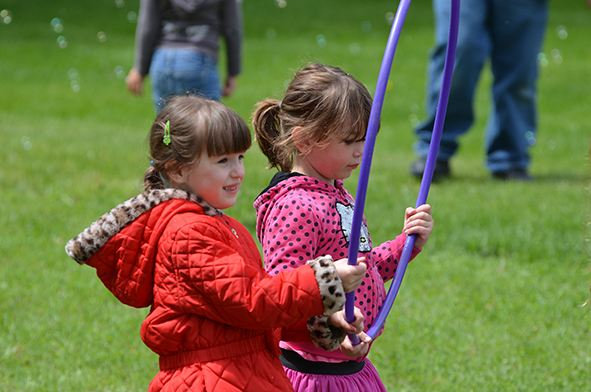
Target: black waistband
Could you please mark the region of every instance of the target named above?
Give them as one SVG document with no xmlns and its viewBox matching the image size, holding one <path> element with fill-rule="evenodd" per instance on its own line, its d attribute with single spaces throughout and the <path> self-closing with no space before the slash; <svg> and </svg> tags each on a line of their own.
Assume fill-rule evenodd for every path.
<svg viewBox="0 0 591 392">
<path fill-rule="evenodd" d="M 351 361 L 336 363 L 318 362 L 306 360 L 295 351 L 282 349 L 282 354 L 279 356 L 284 367 L 303 373 L 329 375 L 348 375 L 357 373 L 364 369 L 365 362 Z"/>
</svg>

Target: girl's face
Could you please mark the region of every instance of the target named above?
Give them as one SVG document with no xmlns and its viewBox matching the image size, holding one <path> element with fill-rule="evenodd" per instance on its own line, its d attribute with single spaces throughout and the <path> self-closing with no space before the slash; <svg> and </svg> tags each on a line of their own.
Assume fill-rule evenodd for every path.
<svg viewBox="0 0 591 392">
<path fill-rule="evenodd" d="M 365 140 L 356 141 L 350 140 L 333 139 L 329 144 L 324 147 L 314 146 L 311 151 L 301 157 L 301 163 L 298 168 L 294 167 L 294 171 L 331 183 L 338 179 L 347 179 L 351 174 L 360 164 L 363 153 Z"/>
<path fill-rule="evenodd" d="M 225 209 L 231 207 L 236 203 L 238 193 L 245 175 L 244 162 L 243 164 L 244 152 L 228 154 L 214 157 L 210 157 L 207 152 L 203 152 L 199 158 L 196 164 L 179 169 L 180 175 L 177 181 L 176 181 L 181 188 L 196 194 L 201 197 L 209 204 L 218 209 Z"/>
</svg>

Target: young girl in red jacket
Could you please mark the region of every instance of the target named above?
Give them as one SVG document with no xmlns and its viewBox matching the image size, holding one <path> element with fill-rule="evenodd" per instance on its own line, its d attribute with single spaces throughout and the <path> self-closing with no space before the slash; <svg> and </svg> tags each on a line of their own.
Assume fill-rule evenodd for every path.
<svg viewBox="0 0 591 392">
<path fill-rule="evenodd" d="M 345 259 L 334 262 L 330 256 L 315 258 L 299 268 L 272 277 L 266 273 L 256 245 L 245 227 L 221 211 L 235 204 L 244 176 L 243 155 L 252 143 L 247 125 L 234 111 L 220 103 L 195 96 L 174 97 L 157 117 L 150 132 L 151 167 L 144 174 L 145 192 L 123 203 L 104 215 L 66 245 L 67 254 L 78 262 L 96 268 L 99 278 L 120 301 L 134 307 L 152 307 L 141 327 L 141 336 L 146 345 L 159 355 L 160 371 L 149 385 L 149 391 L 293 391 L 280 363 L 278 341 L 282 339 L 311 342 L 330 351 L 338 348 L 346 332 L 359 332 L 362 327 L 361 316 L 351 325 L 345 322 L 341 310 L 345 293 L 354 290 L 361 281 L 366 268 L 364 263 L 349 267 Z M 330 322 L 308 322 L 309 317 L 322 314 L 330 316 Z"/>
<path fill-rule="evenodd" d="M 259 103 L 253 117 L 253 125 L 258 143 L 272 166 L 280 170 L 254 203 L 257 214 L 257 236 L 263 248 L 267 271 L 274 275 L 298 268 L 308 259 L 327 254 L 339 259 L 348 255 L 350 234 L 355 201 L 343 186 L 343 181 L 360 165 L 372 102 L 371 96 L 363 84 L 339 68 L 318 64 L 312 64 L 304 68 L 294 77 L 281 102 L 271 98 Z M 386 391 L 377 372 L 366 356 L 370 345 L 363 342 L 357 346 L 330 352 L 317 349 L 314 345 L 287 339 L 281 342 L 283 365 L 297 392 L 326 392 L 330 391 L 369 392 Z M 403 234 L 374 248 L 364 218 L 358 254 L 366 257 L 367 273 L 356 293 L 356 303 L 362 310 L 366 330 L 370 327 L 378 314 L 385 297 L 384 283 L 393 278 L 407 234 L 418 234 L 411 257 L 415 257 L 427 241 L 433 228 L 430 206 L 424 205 L 416 209 L 406 209 Z"/>
</svg>

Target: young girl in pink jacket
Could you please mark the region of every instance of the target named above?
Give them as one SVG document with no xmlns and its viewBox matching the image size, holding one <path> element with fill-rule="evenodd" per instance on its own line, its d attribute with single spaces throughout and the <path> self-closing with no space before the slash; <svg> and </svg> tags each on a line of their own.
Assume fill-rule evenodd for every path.
<svg viewBox="0 0 591 392">
<path fill-rule="evenodd" d="M 159 356 L 160 371 L 151 382 L 149 391 L 293 391 L 279 360 L 279 339 L 306 341 L 329 350 L 337 349 L 344 336 L 342 326 L 349 333 L 362 325 L 360 316 L 353 327 L 345 322 L 341 311 L 345 292 L 355 290 L 364 275 L 365 265 L 348 266 L 345 260 L 333 262 L 330 256 L 316 258 L 291 271 L 270 277 L 265 271 L 256 245 L 246 228 L 222 212 L 235 204 L 245 174 L 243 156 L 251 144 L 250 132 L 242 119 L 232 110 L 220 103 L 195 96 L 183 96 L 172 99 L 156 118 L 150 133 L 150 158 L 152 162 L 144 177 L 146 191 L 112 209 L 66 245 L 66 251 L 76 262 L 93 267 L 104 284 L 123 303 L 136 307 L 150 307 L 150 312 L 141 326 L 141 336 L 146 345 Z M 307 319 L 318 314 L 330 315 L 332 325 L 310 323 Z"/>
<path fill-rule="evenodd" d="M 353 77 L 338 68 L 319 64 L 312 64 L 301 70 L 294 78 L 281 101 L 268 99 L 259 103 L 253 117 L 253 125 L 258 143 L 272 167 L 280 169 L 254 203 L 257 214 L 257 236 L 263 248 L 267 271 L 275 276 L 299 268 L 309 259 L 325 254 L 338 258 L 347 257 L 355 201 L 342 184 L 361 163 L 372 100 L 366 88 Z M 353 347 L 347 339 L 341 346 L 341 351 L 326 352 L 308 343 L 297 342 L 284 339 L 281 343 L 282 353 L 281 360 L 296 391 L 302 392 L 325 391 L 372 392 L 386 391 L 377 372 L 366 356 L 370 345 L 365 342 Z M 362 310 L 366 331 L 371 326 L 381 308 L 385 295 L 384 283 L 393 278 L 407 234 L 417 234 L 413 258 L 427 242 L 433 227 L 430 206 L 424 205 L 416 209 L 406 209 L 403 233 L 393 240 L 374 247 L 364 218 L 361 232 L 359 255 L 366 258 L 367 272 L 356 294 L 356 303 Z M 315 320 L 327 318 L 318 315 Z"/>
</svg>

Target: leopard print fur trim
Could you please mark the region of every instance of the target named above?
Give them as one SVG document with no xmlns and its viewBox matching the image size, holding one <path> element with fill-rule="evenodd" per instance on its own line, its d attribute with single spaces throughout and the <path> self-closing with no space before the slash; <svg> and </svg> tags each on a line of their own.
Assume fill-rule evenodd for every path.
<svg viewBox="0 0 591 392">
<path fill-rule="evenodd" d="M 328 316 L 316 316 L 309 319 L 307 323 L 308 332 L 314 345 L 327 351 L 333 351 L 339 348 L 340 345 L 344 340 L 347 335 L 345 331 L 341 328 L 333 326 L 328 324 Z"/>
<path fill-rule="evenodd" d="M 329 254 L 325 256 L 321 256 L 313 260 L 308 261 L 307 264 L 311 266 L 314 271 L 319 288 L 324 308 L 323 314 L 330 315 L 342 309 L 345 303 L 345 295 L 341 280 L 334 266 L 333 259 Z"/>
<path fill-rule="evenodd" d="M 66 244 L 65 249 L 67 254 L 79 264 L 83 264 L 106 243 L 109 239 L 120 231 L 127 225 L 135 220 L 141 215 L 163 202 L 174 199 L 183 199 L 195 202 L 202 206 L 205 214 L 211 216 L 221 216 L 222 212 L 211 206 L 201 198 L 196 195 L 177 189 L 168 188 L 168 189 L 149 190 L 117 206 L 105 214 L 87 228 L 81 233 Z"/>
<path fill-rule="evenodd" d="M 333 260 L 330 255 L 325 255 L 309 261 L 307 264 L 311 266 L 314 271 L 316 279 L 318 283 L 324 308 L 324 315 L 310 318 L 307 324 L 309 334 L 314 345 L 328 351 L 333 351 L 338 348 L 346 336 L 346 334 L 343 329 L 329 325 L 327 316 L 343 309 L 345 302 L 345 295 L 341 280 L 334 266 Z"/>
</svg>

